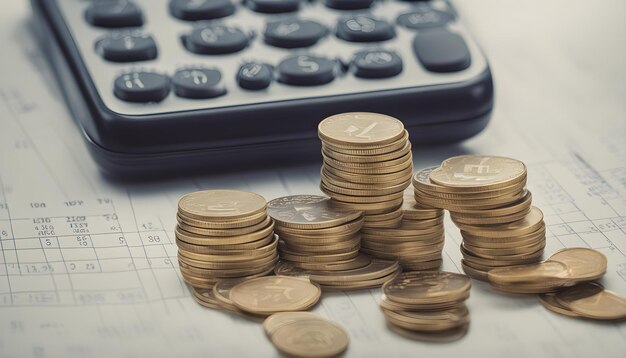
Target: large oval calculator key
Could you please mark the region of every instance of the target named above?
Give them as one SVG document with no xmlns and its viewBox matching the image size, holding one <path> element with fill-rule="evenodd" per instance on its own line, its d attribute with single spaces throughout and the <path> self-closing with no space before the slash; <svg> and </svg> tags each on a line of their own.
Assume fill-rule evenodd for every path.
<svg viewBox="0 0 626 358">
<path fill-rule="evenodd" d="M 309 55 L 298 55 L 289 57 L 281 62 L 278 66 L 278 80 L 282 83 L 299 86 L 311 86 L 324 84 L 330 82 L 334 79 L 335 75 L 336 62 L 327 58 Z"/>
<path fill-rule="evenodd" d="M 100 41 L 97 46 L 99 51 L 104 59 L 115 62 L 124 62 L 143 61 L 153 59 L 157 57 L 157 47 L 155 41 L 150 35 L 126 34 L 113 34 Z"/>
<path fill-rule="evenodd" d="M 166 98 L 170 91 L 171 80 L 167 76 L 152 72 L 140 71 L 123 74 L 117 77 L 114 82 L 114 95 L 125 101 L 132 102 L 159 102 Z"/>
</svg>

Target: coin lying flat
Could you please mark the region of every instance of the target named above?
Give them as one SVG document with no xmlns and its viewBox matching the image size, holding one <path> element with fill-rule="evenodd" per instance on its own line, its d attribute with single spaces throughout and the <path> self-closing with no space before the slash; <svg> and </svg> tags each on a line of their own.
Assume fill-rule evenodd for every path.
<svg viewBox="0 0 626 358">
<path fill-rule="evenodd" d="M 554 296 L 557 302 L 562 306 L 581 317 L 600 320 L 621 320 L 626 319 L 626 298 L 620 296 L 612 292 L 605 290 L 600 284 L 590 282 L 580 284 L 559 292 Z"/>
<path fill-rule="evenodd" d="M 313 229 L 326 228 L 340 225 L 354 220 L 360 217 L 362 213 L 358 211 L 350 211 L 342 210 L 334 206 L 328 197 L 313 195 L 295 195 L 278 198 L 273 200 L 268 203 L 268 213 L 280 226 L 304 229 Z"/>
<path fill-rule="evenodd" d="M 523 180 L 526 174 L 526 166 L 522 162 L 510 158 L 493 156 L 466 155 L 454 157 L 445 160 L 439 168 L 433 170 L 429 176 L 432 181 L 437 184 L 449 187 L 463 188 L 468 187 L 485 190 L 506 187 Z"/>
<path fill-rule="evenodd" d="M 256 314 L 268 315 L 273 313 L 285 311 L 296 311 L 305 310 L 313 306 L 319 300 L 321 292 L 320 288 L 306 279 L 283 276 L 266 276 L 245 281 L 233 287 L 230 291 L 230 299 L 235 306 L 245 311 Z"/>
<path fill-rule="evenodd" d="M 311 314 L 299 312 L 295 313 L 277 313 L 267 318 L 264 327 L 268 336 L 276 348 L 283 353 L 290 356 L 299 357 L 334 357 L 342 353 L 347 349 L 349 342 L 349 337 L 346 331 L 338 325 L 330 321 L 317 317 Z"/>
<path fill-rule="evenodd" d="M 343 113 L 329 117 L 320 122 L 318 129 L 319 135 L 322 140 L 341 146 L 351 145 L 358 147 L 378 146 L 391 143 L 400 138 L 404 135 L 404 127 L 401 121 L 389 116 L 375 113 L 359 112 L 352 112 L 350 113 Z"/>
<path fill-rule="evenodd" d="M 439 302 L 454 301 L 468 292 L 471 286 L 470 279 L 464 275 L 448 272 L 433 271 L 429 272 L 405 272 L 383 286 L 383 292 L 389 299 L 400 303 L 413 304 L 435 303 Z"/>
<path fill-rule="evenodd" d="M 191 193 L 184 196 L 180 199 L 178 206 L 179 211 L 184 215 L 193 219 L 223 221 L 234 220 L 248 216 L 252 216 L 265 210 L 266 206 L 266 200 L 261 196 L 257 194 L 238 190 L 206 190 Z"/>
<path fill-rule="evenodd" d="M 562 263 L 568 267 L 569 271 L 569 276 L 578 281 L 589 281 L 598 279 L 606 273 L 607 267 L 607 259 L 603 254 L 595 250 L 587 248 L 569 248 L 558 251 L 549 258 L 550 261 L 554 261 Z"/>
</svg>

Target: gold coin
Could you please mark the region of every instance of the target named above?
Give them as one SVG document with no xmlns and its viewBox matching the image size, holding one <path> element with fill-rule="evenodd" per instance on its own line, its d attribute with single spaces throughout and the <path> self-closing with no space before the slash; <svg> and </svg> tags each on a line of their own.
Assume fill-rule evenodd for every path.
<svg viewBox="0 0 626 358">
<path fill-rule="evenodd" d="M 347 260 L 335 261 L 328 263 L 323 263 L 315 262 L 309 263 L 293 262 L 289 262 L 294 266 L 304 270 L 315 271 L 341 271 L 355 269 L 360 268 L 366 266 L 371 262 L 371 258 L 367 255 L 360 253 L 359 255 L 353 258 Z"/>
<path fill-rule="evenodd" d="M 476 236 L 495 238 L 502 238 L 520 236 L 532 233 L 540 229 L 544 225 L 543 218 L 543 214 L 539 208 L 533 206 L 530 212 L 523 219 L 510 223 L 498 225 L 486 226 L 480 226 L 460 225 L 460 229 Z"/>
<path fill-rule="evenodd" d="M 385 243 L 396 243 L 413 242 L 418 244 L 427 245 L 440 242 L 444 240 L 444 229 L 442 228 L 435 232 L 427 234 L 420 235 L 406 236 L 392 236 L 390 241 L 389 236 L 372 235 L 364 234 L 361 235 L 362 241 L 367 241 L 384 244 Z"/>
<path fill-rule="evenodd" d="M 266 276 L 245 281 L 233 287 L 230 291 L 230 300 L 239 308 L 250 313 L 267 315 L 278 312 L 289 311 L 296 311 L 305 310 L 313 306 L 319 299 L 322 290 L 316 285 L 305 279 L 285 276 Z"/>
<path fill-rule="evenodd" d="M 530 242 L 545 241 L 545 235 L 546 231 L 545 227 L 545 223 L 542 223 L 538 230 L 524 235 L 495 238 L 477 235 L 461 230 L 461 234 L 464 240 L 474 246 L 487 247 L 496 247 L 494 248 L 503 247 L 512 247 L 521 246 Z"/>
<path fill-rule="evenodd" d="M 323 185 L 320 185 L 320 190 L 334 199 L 332 200 L 340 201 L 348 203 L 361 204 L 370 204 L 374 203 L 387 202 L 391 200 L 396 200 L 402 198 L 402 192 L 391 194 L 379 196 L 372 195 L 364 196 L 356 196 L 340 194 L 332 191 Z"/>
<path fill-rule="evenodd" d="M 511 255 L 516 255 L 526 253 L 532 253 L 544 248 L 546 244 L 544 239 L 539 241 L 533 242 L 528 245 L 518 246 L 507 248 L 484 248 L 471 245 L 464 241 L 463 245 L 467 250 L 480 257 L 506 256 Z"/>
<path fill-rule="evenodd" d="M 383 202 L 375 203 L 361 203 L 359 204 L 343 202 L 338 200 L 334 200 L 335 204 L 341 207 L 352 208 L 358 208 L 358 210 L 364 211 L 366 215 L 375 214 L 380 214 L 385 213 L 396 210 L 402 203 L 402 198 L 392 200 Z"/>
<path fill-rule="evenodd" d="M 524 252 L 516 254 L 499 254 L 494 255 L 481 252 L 475 252 L 470 250 L 462 242 L 461 247 L 461 252 L 472 256 L 478 259 L 492 260 L 506 262 L 517 262 L 529 260 L 538 259 L 542 256 L 544 251 L 543 249 L 545 245 L 542 245 L 534 251 L 530 252 Z"/>
<path fill-rule="evenodd" d="M 179 211 L 177 214 L 177 218 L 178 222 L 182 222 L 190 226 L 194 226 L 199 228 L 212 229 L 221 229 L 238 228 L 250 226 L 254 225 L 259 223 L 265 219 L 267 215 L 265 211 L 258 213 L 258 214 L 243 218 L 237 219 L 230 221 L 213 221 L 199 220 L 187 217 Z"/>
<path fill-rule="evenodd" d="M 483 271 L 473 267 L 468 264 L 466 260 L 461 260 L 461 263 L 463 271 L 471 278 L 487 282 L 488 281 L 488 277 L 487 275 L 488 271 Z"/>
<path fill-rule="evenodd" d="M 388 250 L 375 250 L 363 247 L 360 252 L 370 255 L 370 256 L 388 260 L 400 260 L 401 255 L 397 253 L 391 252 Z M 420 256 L 420 259 L 424 261 L 433 261 L 440 260 L 442 256 L 441 251 L 436 251 L 438 252 L 433 252 L 426 254 Z"/>
<path fill-rule="evenodd" d="M 274 270 L 275 265 L 279 258 L 277 258 L 264 266 L 256 266 L 240 269 L 230 269 L 226 270 L 222 269 L 204 269 L 189 265 L 179 260 L 179 267 L 181 274 L 198 279 L 210 281 L 210 289 L 218 279 L 242 278 L 251 278 L 265 276 Z"/>
<path fill-rule="evenodd" d="M 599 279 L 606 273 L 607 267 L 607 259 L 603 254 L 596 250 L 585 248 L 566 248 L 568 249 L 563 249 L 552 255 L 548 260 L 563 263 L 569 270 L 569 277 L 577 281 L 589 281 Z"/>
<path fill-rule="evenodd" d="M 568 281 L 568 277 L 569 273 L 568 268 L 565 264 L 554 261 L 547 261 L 540 263 L 527 265 L 504 267 L 493 269 L 488 272 L 488 280 L 497 284 L 506 285 L 521 283 L 528 283 L 537 282 L 550 283 L 550 287 L 559 287 L 565 285 Z"/>
<path fill-rule="evenodd" d="M 252 233 L 243 235 L 227 237 L 210 237 L 205 235 L 201 235 L 189 232 L 183 229 L 179 226 L 176 227 L 175 232 L 175 236 L 180 240 L 190 244 L 210 246 L 218 245 L 216 246 L 250 243 L 267 237 L 273 234 L 274 223 L 272 221 L 269 226 L 259 231 Z"/>
<path fill-rule="evenodd" d="M 362 229 L 362 237 L 376 236 L 383 237 L 414 237 L 422 235 L 426 235 L 436 233 L 441 233 L 443 227 L 439 226 L 435 226 L 430 228 L 422 229 L 405 229 L 401 227 L 397 228 L 379 229 Z"/>
<path fill-rule="evenodd" d="M 349 182 L 356 185 L 362 185 L 386 187 L 409 183 L 412 170 L 410 166 L 399 172 L 395 172 L 387 174 L 373 175 L 351 173 L 338 170 L 327 167 L 323 167 L 321 171 L 321 175 L 327 178 L 333 179 L 337 182 Z"/>
<path fill-rule="evenodd" d="M 349 211 L 336 207 L 328 197 L 313 195 L 294 195 L 278 198 L 273 200 L 268 203 L 268 213 L 277 223 L 277 225 L 299 229 L 316 229 L 333 227 L 344 224 L 357 219 L 363 214 L 359 211 Z"/>
<path fill-rule="evenodd" d="M 451 342 L 456 341 L 464 337 L 467 333 L 469 329 L 469 324 L 456 328 L 452 329 L 448 331 L 436 332 L 429 332 L 413 331 L 399 327 L 393 324 L 389 323 L 387 325 L 389 329 L 398 334 L 406 338 L 422 341 L 429 342 Z"/>
<path fill-rule="evenodd" d="M 420 258 L 417 258 L 409 260 L 400 259 L 400 263 L 404 271 L 431 271 L 439 269 L 442 265 L 444 261 L 440 258 L 435 260 L 427 260 L 425 261 Z"/>
<path fill-rule="evenodd" d="M 550 293 L 544 294 L 539 295 L 539 300 L 542 305 L 549 310 L 559 314 L 571 317 L 579 317 L 579 315 L 565 307 L 560 304 L 556 299 L 554 293 Z"/>
<path fill-rule="evenodd" d="M 254 193 L 236 190 L 205 190 L 188 194 L 182 197 L 178 204 L 178 209 L 184 216 L 199 220 L 212 221 L 228 221 L 255 215 L 266 210 L 266 200 L 261 196 Z"/>
<path fill-rule="evenodd" d="M 402 229 L 412 230 L 412 229 L 416 230 L 420 230 L 427 229 L 434 227 L 443 227 L 444 218 L 442 214 L 441 216 L 431 219 L 425 219 L 415 220 L 403 219 L 399 228 Z"/>
<path fill-rule="evenodd" d="M 348 251 L 337 254 L 328 254 L 320 255 L 322 254 L 314 255 L 306 254 L 300 255 L 291 251 L 287 251 L 283 249 L 279 250 L 281 259 L 297 262 L 312 263 L 331 263 L 329 262 L 348 260 L 357 257 L 359 253 L 360 245 L 353 248 Z"/>
<path fill-rule="evenodd" d="M 592 319 L 605 320 L 621 320 L 626 319 L 626 298 L 621 297 L 614 293 L 606 290 L 599 284 L 590 282 L 586 282 L 559 292 L 554 296 L 557 302 L 579 316 Z"/>
<path fill-rule="evenodd" d="M 383 260 L 371 258 L 369 264 L 363 267 L 349 270 L 335 271 L 325 271 L 321 270 L 309 271 L 300 269 L 289 262 L 282 261 L 277 265 L 275 270 L 276 274 L 292 276 L 301 275 L 307 275 L 309 279 L 320 284 L 330 284 L 340 282 L 349 282 L 370 280 L 386 276 L 394 272 L 398 269 L 399 265 L 396 261 Z"/>
<path fill-rule="evenodd" d="M 457 223 L 467 225 L 493 225 L 504 224 L 520 220 L 530 213 L 530 205 L 528 208 L 521 212 L 506 216 L 488 216 L 484 217 L 464 216 L 458 214 L 460 213 L 451 213 L 451 219 L 456 225 Z"/>
<path fill-rule="evenodd" d="M 469 298 L 469 290 L 461 296 L 456 299 L 456 300 L 444 302 L 429 302 L 422 304 L 415 304 L 413 303 L 409 304 L 397 302 L 389 299 L 387 295 L 384 292 L 384 284 L 383 287 L 383 293 L 381 297 L 380 306 L 382 308 L 395 311 L 418 311 L 431 310 L 429 311 L 451 309 L 457 307 Z"/>
<path fill-rule="evenodd" d="M 489 259 L 485 258 L 479 257 L 466 250 L 462 248 L 461 252 L 464 259 L 469 262 L 478 264 L 487 267 L 495 268 L 498 267 L 505 267 L 517 265 L 523 265 L 536 263 L 541 261 L 541 257 L 543 253 L 543 249 L 535 254 L 537 255 L 531 255 L 527 258 L 514 259 L 504 260 L 494 257 Z"/>
<path fill-rule="evenodd" d="M 179 248 L 189 252 L 201 254 L 226 255 L 237 255 L 246 256 L 255 255 L 261 252 L 271 251 L 278 243 L 278 236 L 273 234 L 272 234 L 267 237 L 260 240 L 245 244 L 234 245 L 208 246 L 189 244 L 176 238 L 176 243 Z"/>
<path fill-rule="evenodd" d="M 455 300 L 468 292 L 471 285 L 470 279 L 464 275 L 449 272 L 431 271 L 426 271 L 422 272 L 409 272 L 403 273 L 383 286 L 383 292 L 391 301 L 408 304 L 419 304 L 445 302 Z"/>
<path fill-rule="evenodd" d="M 276 261 L 278 254 L 275 252 L 271 252 L 267 255 L 259 258 L 251 259 L 246 261 L 228 262 L 213 262 L 195 259 L 186 256 L 179 251 L 178 256 L 179 261 L 191 266 L 198 268 L 217 270 L 246 269 L 256 266 L 264 266 Z"/>
<path fill-rule="evenodd" d="M 341 173 L 360 174 L 361 175 L 375 175 L 390 174 L 404 171 L 413 166 L 412 156 L 406 159 L 406 161 L 398 163 L 387 164 L 386 166 L 368 167 L 341 166 L 341 163 L 335 161 L 331 162 L 324 162 L 323 167 L 329 172 L 334 172 L 338 171 Z"/>
<path fill-rule="evenodd" d="M 502 195 L 481 199 L 455 200 L 457 199 L 443 199 L 433 196 L 431 196 L 426 193 L 416 190 L 415 195 L 416 201 L 424 205 L 435 206 L 452 211 L 475 210 L 488 210 L 504 206 L 517 201 L 526 195 L 525 190 L 520 191 L 506 195 Z"/>
<path fill-rule="evenodd" d="M 345 282 L 343 281 L 339 282 L 335 282 L 324 284 L 320 284 L 321 289 L 324 291 L 338 291 L 355 290 L 370 289 L 379 287 L 389 281 L 393 279 L 399 275 L 402 270 L 398 266 L 397 270 L 388 275 L 383 277 L 360 281 Z"/>
<path fill-rule="evenodd" d="M 269 316 L 264 320 L 263 325 L 264 331 L 269 339 L 279 328 L 292 323 L 296 321 L 308 319 L 320 319 L 318 315 L 310 312 L 282 312 L 273 314 Z"/>
<path fill-rule="evenodd" d="M 400 150 L 405 146 L 408 140 L 409 136 L 408 132 L 404 129 L 402 137 L 392 143 L 379 146 L 369 146 L 366 148 L 356 148 L 352 146 L 340 145 L 333 144 L 326 142 L 322 142 L 322 147 L 334 151 L 332 152 L 340 153 L 346 155 L 371 156 L 381 155 Z"/>
<path fill-rule="evenodd" d="M 364 221 L 363 216 L 358 216 L 355 220 L 339 225 L 331 227 L 316 229 L 306 229 L 286 227 L 282 226 L 276 227 L 276 231 L 281 235 L 285 234 L 300 237 L 315 237 L 333 235 L 352 235 L 357 233 L 360 229 Z M 333 200 L 333 205 L 337 207 L 337 202 Z M 341 207 L 340 210 L 346 210 L 345 208 Z"/>
<path fill-rule="evenodd" d="M 403 212 L 402 208 L 398 208 L 398 209 L 385 213 L 372 215 L 369 215 L 365 217 L 365 223 L 382 222 L 387 222 L 391 220 L 399 220 L 401 221 L 403 216 Z"/>
<path fill-rule="evenodd" d="M 397 228 L 400 224 L 402 220 L 402 219 L 401 215 L 400 217 L 394 218 L 384 221 L 365 221 L 363 226 L 364 230 L 366 228 L 374 228 L 378 229 L 383 228 Z"/>
<path fill-rule="evenodd" d="M 386 319 L 391 323 L 397 326 L 414 331 L 434 332 L 439 331 L 446 331 L 469 323 L 469 313 L 465 307 L 465 313 L 459 312 L 463 309 L 455 309 L 443 311 L 449 313 L 449 316 L 441 319 L 442 313 L 435 311 L 435 314 L 439 315 L 434 319 L 430 317 L 433 312 L 427 311 L 418 311 L 420 312 L 383 310 Z"/>
<path fill-rule="evenodd" d="M 346 331 L 338 325 L 330 321 L 319 318 L 313 318 L 309 315 L 296 316 L 290 313 L 281 313 L 274 314 L 281 315 L 291 314 L 284 319 L 281 318 L 275 319 L 269 323 L 270 327 L 266 328 L 269 338 L 277 349 L 288 356 L 297 357 L 335 357 L 339 355 L 347 349 L 349 342 L 349 337 Z"/>
<path fill-rule="evenodd" d="M 414 193 L 414 189 L 411 187 L 407 187 L 404 192 L 404 200 L 402 208 L 404 215 L 407 219 L 418 220 L 435 218 L 443 215 L 443 210 L 436 208 L 432 208 L 424 207 L 417 203 L 415 199 Z"/>
<path fill-rule="evenodd" d="M 391 143 L 403 137 L 404 133 L 404 127 L 402 122 L 390 116 L 376 113 L 358 112 L 350 112 L 335 115 L 327 118 L 321 121 L 318 127 L 318 133 L 321 140 L 333 144 L 343 146 L 347 145 L 358 148 L 383 145 Z"/>
<path fill-rule="evenodd" d="M 247 279 L 238 278 L 236 279 L 226 279 L 218 280 L 213 287 L 212 292 L 213 297 L 218 301 L 224 304 L 235 306 L 230 299 L 230 292 L 233 287 Z"/>
<path fill-rule="evenodd" d="M 321 184 L 333 192 L 345 195 L 358 196 L 379 196 L 393 194 L 403 191 L 406 187 L 406 183 L 403 183 L 388 187 L 380 185 L 354 184 L 344 181 L 337 181 L 328 178 L 321 174 Z"/>
<path fill-rule="evenodd" d="M 266 228 L 271 224 L 272 220 L 270 217 L 266 216 L 264 220 L 257 224 L 250 226 L 237 228 L 227 229 L 212 229 L 200 228 L 188 225 L 183 222 L 179 221 L 178 226 L 185 231 L 199 235 L 207 236 L 212 237 L 226 237 L 239 236 L 254 233 Z"/>
<path fill-rule="evenodd" d="M 511 158 L 492 156 L 464 155 L 446 159 L 439 168 L 433 170 L 429 176 L 432 182 L 446 187 L 465 188 L 469 187 L 484 190 L 496 189 L 509 186 L 524 180 L 526 176 L 526 166 L 520 161 Z"/>
<path fill-rule="evenodd" d="M 336 152 L 329 148 L 322 145 L 322 153 L 326 156 L 336 161 L 348 163 L 371 163 L 389 161 L 396 159 L 400 157 L 404 156 L 411 151 L 411 143 L 407 141 L 402 148 L 398 150 L 383 154 L 375 155 L 348 155 L 338 152 Z"/>
<path fill-rule="evenodd" d="M 412 162 L 412 152 L 409 152 L 400 157 L 391 160 L 379 162 L 365 163 L 356 163 L 339 161 L 327 156 L 322 152 L 322 156 L 325 167 L 329 165 L 334 168 L 340 171 L 349 172 L 353 169 L 363 169 L 361 170 L 370 169 L 368 170 L 375 169 L 393 167 L 404 165 L 406 165 L 406 162 Z"/>
<path fill-rule="evenodd" d="M 526 190 L 525 196 L 521 198 L 517 201 L 511 204 L 487 210 L 481 209 L 464 209 L 461 211 L 457 209 L 456 215 L 461 215 L 468 216 L 473 215 L 481 217 L 484 216 L 500 216 L 500 217 L 514 214 L 525 211 L 529 211 L 531 207 L 532 201 L 532 196 L 530 191 Z"/>
</svg>

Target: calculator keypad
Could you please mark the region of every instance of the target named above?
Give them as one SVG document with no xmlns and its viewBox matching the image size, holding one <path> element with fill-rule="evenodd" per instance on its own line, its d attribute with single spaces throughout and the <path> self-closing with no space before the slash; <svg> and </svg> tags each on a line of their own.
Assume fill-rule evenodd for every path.
<svg viewBox="0 0 626 358">
<path fill-rule="evenodd" d="M 460 82 L 473 78 L 488 68 L 480 51 L 445 0 L 416 1 L 384 0 L 101 0 L 97 1 L 57 0 L 94 84 L 106 106 L 117 113 L 134 115 L 229 107 L 262 103 L 383 91 Z M 134 102 L 153 102 L 139 106 Z"/>
</svg>

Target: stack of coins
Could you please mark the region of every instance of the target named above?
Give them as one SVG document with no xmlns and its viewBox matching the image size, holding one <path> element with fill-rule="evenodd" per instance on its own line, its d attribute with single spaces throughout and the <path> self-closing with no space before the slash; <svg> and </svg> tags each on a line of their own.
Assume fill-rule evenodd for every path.
<svg viewBox="0 0 626 358">
<path fill-rule="evenodd" d="M 313 313 L 303 312 L 283 312 L 274 314 L 267 318 L 263 324 L 265 332 L 268 337 L 279 351 L 290 357 L 337 357 L 348 348 L 349 341 L 349 337 L 346 331 L 338 325 L 330 321 L 321 318 Z"/>
<path fill-rule="evenodd" d="M 607 259 L 603 254 L 595 250 L 586 248 L 568 248 L 557 252 L 541 263 L 498 268 L 490 270 L 487 275 L 489 283 L 498 290 L 511 293 L 552 293 L 567 287 L 601 278 L 607 271 Z"/>
<path fill-rule="evenodd" d="M 531 193 L 525 188 L 527 176 L 526 166 L 522 162 L 509 158 L 489 156 L 467 155 L 447 159 L 438 167 L 418 171 L 413 178 L 416 201 L 425 206 L 435 207 L 449 210 L 453 221 L 461 230 L 463 241 L 461 249 L 463 255 L 462 266 L 465 272 L 474 279 L 486 280 L 488 271 L 495 268 L 540 262 L 545 246 L 545 225 L 542 212 L 531 204 Z"/>
<path fill-rule="evenodd" d="M 219 279 L 263 276 L 272 272 L 278 259 L 277 246 L 278 240 L 273 231 L 274 224 L 266 211 L 266 200 L 258 194 L 233 190 L 207 190 L 187 194 L 180 199 L 178 206 L 178 223 L 175 232 L 181 274 L 186 282 L 196 288 L 210 289 Z"/>
<path fill-rule="evenodd" d="M 465 335 L 469 325 L 469 312 L 464 302 L 469 296 L 471 284 L 470 280 L 467 276 L 454 273 L 437 271 L 404 272 L 382 286 L 383 294 L 380 305 L 390 329 L 406 337 L 422 340 L 437 341 L 455 340 Z"/>
<path fill-rule="evenodd" d="M 397 227 L 402 219 L 403 190 L 409 185 L 412 172 L 412 162 L 411 145 L 408 139 L 408 133 L 401 122 L 393 117 L 374 113 L 345 113 L 326 118 L 319 124 L 318 133 L 322 143 L 323 166 L 321 172 L 321 190 L 331 197 L 341 207 L 364 212 L 365 216 L 363 228 Z"/>
<path fill-rule="evenodd" d="M 443 210 L 435 208 L 427 208 L 423 207 L 415 201 L 412 188 L 406 188 L 402 210 L 403 214 L 401 224 L 396 228 L 367 228 L 362 230 L 361 251 L 375 257 L 399 261 L 404 270 L 411 271 L 433 270 L 439 268 L 442 263 L 442 252 L 444 244 L 444 235 Z"/>
<path fill-rule="evenodd" d="M 273 219 L 275 223 L 275 229 L 280 239 L 278 247 L 281 260 L 291 262 L 296 266 L 303 269 L 318 270 L 327 270 L 333 267 L 341 269 L 342 265 L 352 268 L 356 268 L 360 247 L 360 236 L 359 232 L 363 223 L 363 212 L 337 207 L 328 197 L 313 195 L 295 195 L 274 199 L 268 203 L 268 213 Z"/>
<path fill-rule="evenodd" d="M 326 266 L 327 270 L 304 270 L 295 266 L 293 262 L 281 261 L 276 265 L 275 274 L 282 275 L 300 277 L 306 277 L 320 286 L 323 291 L 327 291 L 369 289 L 379 287 L 395 277 L 402 271 L 397 261 L 384 260 L 373 258 L 362 254 L 357 257 L 352 266 L 340 269 L 336 269 L 336 265 L 330 264 Z"/>
</svg>

